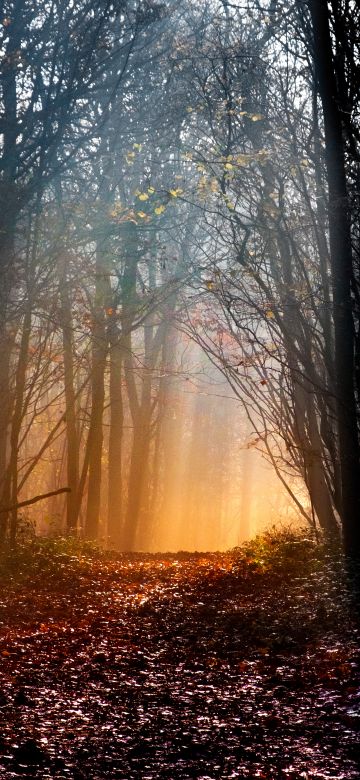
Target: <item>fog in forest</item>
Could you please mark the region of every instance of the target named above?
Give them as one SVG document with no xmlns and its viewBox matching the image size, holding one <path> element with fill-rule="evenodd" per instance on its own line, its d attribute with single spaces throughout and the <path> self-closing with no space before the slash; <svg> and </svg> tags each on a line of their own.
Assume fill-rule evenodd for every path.
<svg viewBox="0 0 360 780">
<path fill-rule="evenodd" d="M 172 357 L 172 372 L 156 378 L 166 384 L 166 405 L 163 411 L 160 434 L 152 438 L 149 451 L 148 479 L 144 481 L 136 533 L 132 542 L 133 549 L 152 552 L 186 550 L 191 551 L 224 550 L 234 547 L 272 525 L 298 526 L 298 515 L 285 490 L 271 468 L 252 429 L 244 409 L 219 370 L 214 367 L 201 349 L 192 343 L 185 334 L 173 334 L 176 343 Z M 43 503 L 28 509 L 24 518 L 34 525 L 41 535 L 66 534 L 66 497 L 59 495 L 48 500 L 45 512 Z M 102 482 L 99 539 L 104 546 L 109 545 L 107 516 L 118 516 L 119 506 L 109 507 L 108 484 L 109 420 L 105 420 L 104 448 L 102 460 Z M 64 466 L 63 443 L 60 439 L 58 446 L 54 445 L 42 463 L 42 480 L 37 489 L 55 488 L 61 478 Z M 124 502 L 129 499 L 127 495 L 133 436 L 132 416 L 128 413 L 124 426 L 125 432 L 123 441 L 124 467 L 121 489 Z M 44 423 L 40 421 L 38 435 L 44 436 Z M 140 381 L 144 370 L 140 363 L 138 369 Z M 84 522 L 84 516 L 80 514 L 80 530 Z M 32 484 L 29 495 L 35 490 Z"/>
<path fill-rule="evenodd" d="M 0 778 L 61 778 L 129 780 L 259 778 L 358 780 L 360 525 L 360 1 L 353 0 L 2 0 L 0 15 L 0 584 Z"/>
<path fill-rule="evenodd" d="M 339 538 L 343 527 L 351 547 L 360 500 L 358 471 L 359 329 L 357 198 L 354 151 L 358 142 L 347 106 L 358 105 L 358 92 L 333 98 L 349 72 L 356 85 L 357 57 L 349 46 L 343 73 L 333 73 L 331 36 L 316 3 L 295 3 L 288 15 L 281 4 L 129 0 L 106 3 L 21 1 L 22 14 L 5 3 L 0 38 L 4 69 L 1 83 L 0 282 L 0 542 L 15 547 L 16 539 L 33 533 L 77 537 L 122 551 L 230 549 L 270 525 L 307 523 L 313 531 Z M 331 55 L 327 66 L 307 35 L 311 26 Z M 338 210 L 337 203 L 348 203 L 347 212 Z M 332 126 L 337 140 L 328 137 Z"/>
</svg>

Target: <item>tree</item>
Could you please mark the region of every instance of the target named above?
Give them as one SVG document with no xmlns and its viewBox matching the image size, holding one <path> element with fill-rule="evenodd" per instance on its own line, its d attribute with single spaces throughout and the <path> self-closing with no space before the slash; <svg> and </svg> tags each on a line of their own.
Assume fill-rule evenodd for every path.
<svg viewBox="0 0 360 780">
<path fill-rule="evenodd" d="M 355 392 L 355 342 L 352 292 L 354 277 L 354 263 L 352 247 L 350 204 L 345 159 L 345 142 L 342 115 L 349 108 L 343 105 L 339 90 L 339 78 L 335 68 L 330 29 L 328 5 L 325 1 L 316 3 L 311 0 L 309 4 L 312 26 L 312 52 L 316 81 L 323 109 L 328 191 L 329 233 L 333 296 L 333 312 L 335 345 L 336 394 L 341 486 L 342 517 L 345 551 L 360 553 L 360 525 L 358 520 L 360 508 L 360 456 L 358 436 L 358 415 Z M 344 19 L 339 3 L 333 3 L 337 23 L 335 29 L 335 35 Z"/>
</svg>

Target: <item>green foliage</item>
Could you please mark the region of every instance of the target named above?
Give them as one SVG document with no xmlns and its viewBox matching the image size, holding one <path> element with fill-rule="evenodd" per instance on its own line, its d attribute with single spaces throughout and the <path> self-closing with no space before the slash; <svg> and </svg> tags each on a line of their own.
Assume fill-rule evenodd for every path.
<svg viewBox="0 0 360 780">
<path fill-rule="evenodd" d="M 279 528 L 274 526 L 234 550 L 240 559 L 254 569 L 265 572 L 270 570 L 274 573 L 285 575 L 299 574 L 304 575 L 315 571 L 330 561 L 335 565 L 336 561 L 340 564 L 340 550 L 335 546 L 327 542 L 318 543 L 309 529 L 300 530 L 293 530 L 289 527 Z"/>
<path fill-rule="evenodd" d="M 91 566 L 94 561 L 102 559 L 105 554 L 95 542 L 80 539 L 73 536 L 39 537 L 24 533 L 20 538 L 14 551 L 6 547 L 2 550 L 0 558 L 0 577 L 4 579 L 10 577 L 19 581 L 43 574 L 47 577 L 51 574 L 60 578 L 64 575 L 74 574 Z"/>
<path fill-rule="evenodd" d="M 287 579 L 298 575 L 305 576 L 310 575 L 330 565 L 339 574 L 342 564 L 339 550 L 327 543 L 317 543 L 308 530 L 296 531 L 289 528 L 278 528 L 274 526 L 262 534 L 225 553 L 215 554 L 213 565 L 215 571 L 224 567 L 229 570 L 241 570 L 245 577 L 269 575 Z M 31 524 L 24 521 L 15 551 L 5 548 L 0 556 L 0 577 L 5 578 L 9 576 L 20 580 L 41 574 L 61 577 L 71 572 L 73 576 L 98 562 L 109 563 L 125 559 L 122 554 L 102 548 L 98 543 L 73 536 L 65 536 L 37 537 Z M 185 559 L 189 557 L 202 559 L 203 554 L 182 552 L 177 554 L 169 554 L 167 558 Z M 163 558 L 163 553 L 146 555 L 148 562 Z M 130 558 L 134 559 L 145 557 L 140 554 L 132 554 Z"/>
</svg>

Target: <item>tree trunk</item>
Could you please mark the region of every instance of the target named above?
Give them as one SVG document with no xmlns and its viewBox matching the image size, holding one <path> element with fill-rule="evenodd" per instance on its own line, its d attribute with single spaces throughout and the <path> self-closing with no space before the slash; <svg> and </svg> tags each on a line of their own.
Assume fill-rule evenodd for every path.
<svg viewBox="0 0 360 780">
<path fill-rule="evenodd" d="M 122 459 L 123 425 L 124 413 L 122 391 L 122 375 L 123 353 L 120 332 L 115 323 L 110 323 L 110 414 L 108 482 L 108 535 L 109 541 L 112 546 L 118 547 L 120 543 L 123 511 Z"/>
<path fill-rule="evenodd" d="M 329 229 L 333 295 L 333 308 L 335 343 L 335 376 L 340 467 L 341 475 L 341 511 L 345 553 L 360 555 L 360 489 L 359 448 L 355 391 L 353 307 L 351 293 L 353 266 L 350 219 L 345 164 L 344 143 L 338 93 L 332 51 L 327 4 L 325 0 L 309 0 L 313 31 L 313 53 L 317 82 L 323 110 L 325 134 L 327 174 L 329 194 Z"/>
<path fill-rule="evenodd" d="M 177 493 L 179 469 L 179 453 L 181 445 L 181 432 L 178 407 L 179 385 L 175 380 L 176 372 L 176 361 L 178 341 L 178 333 L 172 323 L 173 311 L 170 305 L 166 312 L 167 322 L 164 333 L 160 371 L 161 373 L 158 392 L 158 417 L 155 446 L 156 461 L 155 465 L 152 501 L 152 507 L 153 517 L 157 517 L 157 525 L 158 533 L 162 543 L 167 544 L 174 544 L 176 532 L 179 524 L 179 502 Z"/>
<path fill-rule="evenodd" d="M 10 466 L 7 462 L 8 432 L 10 421 L 9 373 L 10 354 L 7 328 L 9 313 L 9 300 L 13 279 L 14 239 L 16 220 L 19 208 L 15 181 L 18 155 L 16 142 L 18 129 L 17 122 L 17 105 L 16 82 L 17 62 L 14 53 L 19 49 L 20 43 L 21 13 L 23 0 L 17 6 L 20 17 L 13 18 L 10 26 L 9 37 L 0 78 L 2 90 L 3 114 L 2 173 L 0 184 L 0 353 L 1 361 L 0 402 L 1 406 L 0 417 L 0 480 L 3 502 L 8 502 L 10 498 Z M 1 519 L 0 535 L 3 541 L 7 528 L 7 518 L 5 514 Z"/>
<path fill-rule="evenodd" d="M 109 283 L 105 257 L 105 251 L 98 247 L 96 254 L 96 284 L 93 317 L 94 322 L 92 336 L 91 401 L 91 407 L 88 448 L 88 482 L 87 505 L 85 523 L 85 536 L 90 539 L 97 540 L 99 532 L 102 466 L 103 438 L 103 414 L 105 394 L 105 382 L 104 377 L 106 365 L 107 349 L 107 338 L 105 320 L 105 313 L 106 299 Z"/>
<path fill-rule="evenodd" d="M 18 473 L 18 454 L 20 430 L 23 418 L 24 396 L 26 377 L 26 371 L 28 360 L 28 353 L 31 329 L 31 309 L 29 305 L 25 314 L 16 375 L 15 402 L 10 435 L 10 460 L 9 464 L 10 486 L 10 501 L 13 508 L 10 515 L 10 545 L 14 547 L 16 539 L 17 523 L 17 519 Z"/>
<path fill-rule="evenodd" d="M 61 312 L 62 335 L 64 354 L 64 372 L 66 415 L 66 444 L 67 484 L 70 490 L 67 496 L 67 518 L 66 523 L 68 532 L 72 533 L 76 530 L 78 510 L 77 505 L 77 496 L 79 476 L 79 448 L 76 419 L 76 396 L 74 386 L 73 343 L 73 335 L 71 306 L 67 276 L 66 261 L 63 255 L 59 260 L 59 280 Z"/>
<path fill-rule="evenodd" d="M 151 386 L 152 382 L 151 369 L 151 348 L 146 342 L 143 372 L 141 383 L 141 398 L 139 407 L 133 421 L 133 439 L 128 487 L 128 501 L 125 522 L 122 534 L 122 549 L 126 551 L 134 550 L 139 523 L 141 510 L 146 488 L 148 475 L 148 466 L 151 436 Z M 148 341 L 147 334 L 147 327 L 145 324 L 145 340 Z"/>
<path fill-rule="evenodd" d="M 7 463 L 8 437 L 9 414 L 10 406 L 10 380 L 9 376 L 10 366 L 10 361 L 12 346 L 12 342 L 4 329 L 3 334 L 3 338 L 0 337 L 0 364 L 1 368 L 0 377 L 0 496 L 4 486 Z"/>
</svg>

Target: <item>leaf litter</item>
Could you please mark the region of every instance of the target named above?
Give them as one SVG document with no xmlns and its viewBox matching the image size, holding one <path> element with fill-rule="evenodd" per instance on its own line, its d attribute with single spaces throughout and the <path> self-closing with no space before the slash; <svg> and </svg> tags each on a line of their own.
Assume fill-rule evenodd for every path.
<svg viewBox="0 0 360 780">
<path fill-rule="evenodd" d="M 1 571 L 2 595 L 0 605 L 0 778 L 71 778 L 75 780 L 115 778 L 152 780 L 156 778 L 257 778 L 268 780 L 358 780 L 357 750 L 360 718 L 359 631 L 341 561 L 328 550 L 288 536 L 269 536 L 227 553 L 200 553 L 108 555 L 99 552 L 71 555 L 39 548 Z"/>
</svg>

